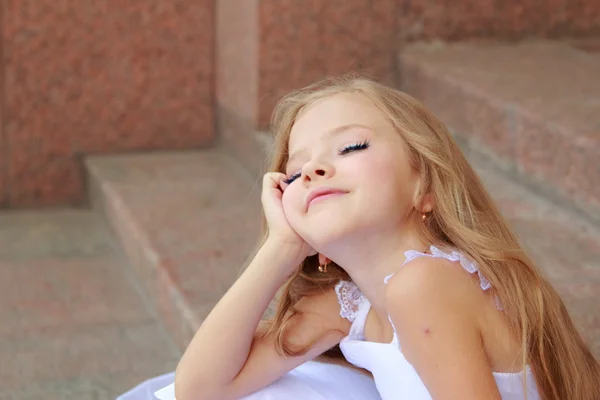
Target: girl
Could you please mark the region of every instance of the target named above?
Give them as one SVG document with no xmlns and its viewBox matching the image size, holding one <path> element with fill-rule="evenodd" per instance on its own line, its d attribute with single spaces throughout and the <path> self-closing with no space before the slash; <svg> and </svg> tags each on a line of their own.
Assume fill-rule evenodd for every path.
<svg viewBox="0 0 600 400">
<path fill-rule="evenodd" d="M 372 391 L 370 378 L 347 368 L 338 376 L 327 372 L 340 366 L 331 364 L 321 372 L 335 390 L 331 398 L 345 399 L 362 389 L 364 399 L 576 399 L 587 400 L 600 399 L 600 367 L 575 328 L 558 295 L 524 253 L 475 174 L 441 122 L 410 96 L 365 79 L 346 79 L 325 81 L 288 95 L 277 107 L 274 118 L 276 141 L 273 169 L 264 176 L 262 200 L 267 226 L 266 238 L 249 266 L 202 324 L 181 360 L 175 375 L 176 399 L 235 399 L 254 393 L 258 398 L 316 398 L 293 390 L 270 397 L 274 382 L 303 366 L 321 366 L 312 359 L 342 360 L 372 374 L 377 392 Z M 261 317 L 280 287 L 280 302 L 274 319 L 260 323 Z M 315 375 L 297 379 L 310 387 Z M 354 379 L 352 374 L 368 380 Z"/>
</svg>

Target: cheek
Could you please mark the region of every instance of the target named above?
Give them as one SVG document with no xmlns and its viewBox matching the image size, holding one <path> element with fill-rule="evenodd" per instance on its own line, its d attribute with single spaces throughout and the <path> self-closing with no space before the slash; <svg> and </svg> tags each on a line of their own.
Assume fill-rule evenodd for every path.
<svg viewBox="0 0 600 400">
<path fill-rule="evenodd" d="M 367 189 L 368 195 L 373 204 L 386 209 L 390 207 L 403 209 L 410 206 L 412 202 L 412 189 L 414 186 L 414 180 L 410 172 L 396 161 L 383 158 L 378 159 L 373 159 L 371 163 L 365 165 L 363 169 L 357 173 L 363 183 L 363 187 Z"/>
<path fill-rule="evenodd" d="M 393 180 L 397 180 L 397 176 L 393 173 L 396 166 L 384 159 L 376 157 L 368 157 L 360 163 L 355 164 L 351 166 L 350 172 L 356 180 L 362 182 L 362 184 L 371 188 L 381 190 L 386 188 Z"/>
<path fill-rule="evenodd" d="M 297 185 L 292 184 L 287 188 L 283 194 L 282 199 L 282 204 L 283 210 L 285 214 L 288 219 L 293 219 L 300 211 L 300 207 L 302 200 L 301 191 L 295 186 Z"/>
</svg>

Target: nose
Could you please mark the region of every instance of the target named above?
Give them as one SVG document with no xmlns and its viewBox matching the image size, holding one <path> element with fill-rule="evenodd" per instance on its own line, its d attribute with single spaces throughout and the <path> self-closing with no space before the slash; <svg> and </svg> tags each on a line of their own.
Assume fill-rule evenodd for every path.
<svg viewBox="0 0 600 400">
<path fill-rule="evenodd" d="M 319 179 L 328 178 L 332 176 L 334 172 L 334 168 L 330 165 L 325 163 L 319 162 L 308 162 L 304 167 L 302 173 L 304 180 L 309 182 L 314 181 Z"/>
</svg>

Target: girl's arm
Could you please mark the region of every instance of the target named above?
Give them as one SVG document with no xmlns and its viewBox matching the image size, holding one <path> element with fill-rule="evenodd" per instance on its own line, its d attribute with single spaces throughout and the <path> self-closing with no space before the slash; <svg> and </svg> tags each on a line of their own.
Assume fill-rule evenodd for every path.
<svg viewBox="0 0 600 400">
<path fill-rule="evenodd" d="M 483 305 L 487 303 L 478 285 L 472 282 L 461 267 L 448 261 L 423 257 L 404 266 L 389 282 L 386 288 L 386 303 L 387 311 L 394 325 L 402 351 L 408 361 L 415 369 L 433 399 L 442 400 L 501 399 L 485 350 L 481 333 L 481 312 Z"/>
<path fill-rule="evenodd" d="M 272 335 L 262 338 L 259 323 L 270 302 L 297 262 L 292 254 L 279 244 L 267 241 L 241 276 L 214 308 L 199 329 L 183 356 L 176 371 L 175 387 L 177 400 L 235 399 L 251 393 L 267 385 L 302 363 L 314 358 L 335 345 L 345 336 L 350 324 L 339 316 L 339 307 L 335 293 L 331 290 L 322 294 L 302 299 L 297 307 L 301 312 L 290 320 L 286 338 L 292 344 L 302 346 L 315 343 L 304 356 L 288 357 L 279 355 L 275 349 L 275 339 Z"/>
</svg>

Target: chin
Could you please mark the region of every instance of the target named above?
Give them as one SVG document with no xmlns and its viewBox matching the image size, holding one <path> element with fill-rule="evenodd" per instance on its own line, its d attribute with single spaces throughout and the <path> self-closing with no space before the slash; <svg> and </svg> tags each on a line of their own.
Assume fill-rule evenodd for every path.
<svg viewBox="0 0 600 400">
<path fill-rule="evenodd" d="M 324 254 L 328 252 L 327 250 L 337 247 L 351 239 L 351 233 L 355 231 L 347 226 L 340 225 L 339 223 L 335 224 L 323 224 L 313 227 L 302 227 L 305 229 L 297 230 L 302 238 L 316 251 Z"/>
</svg>

